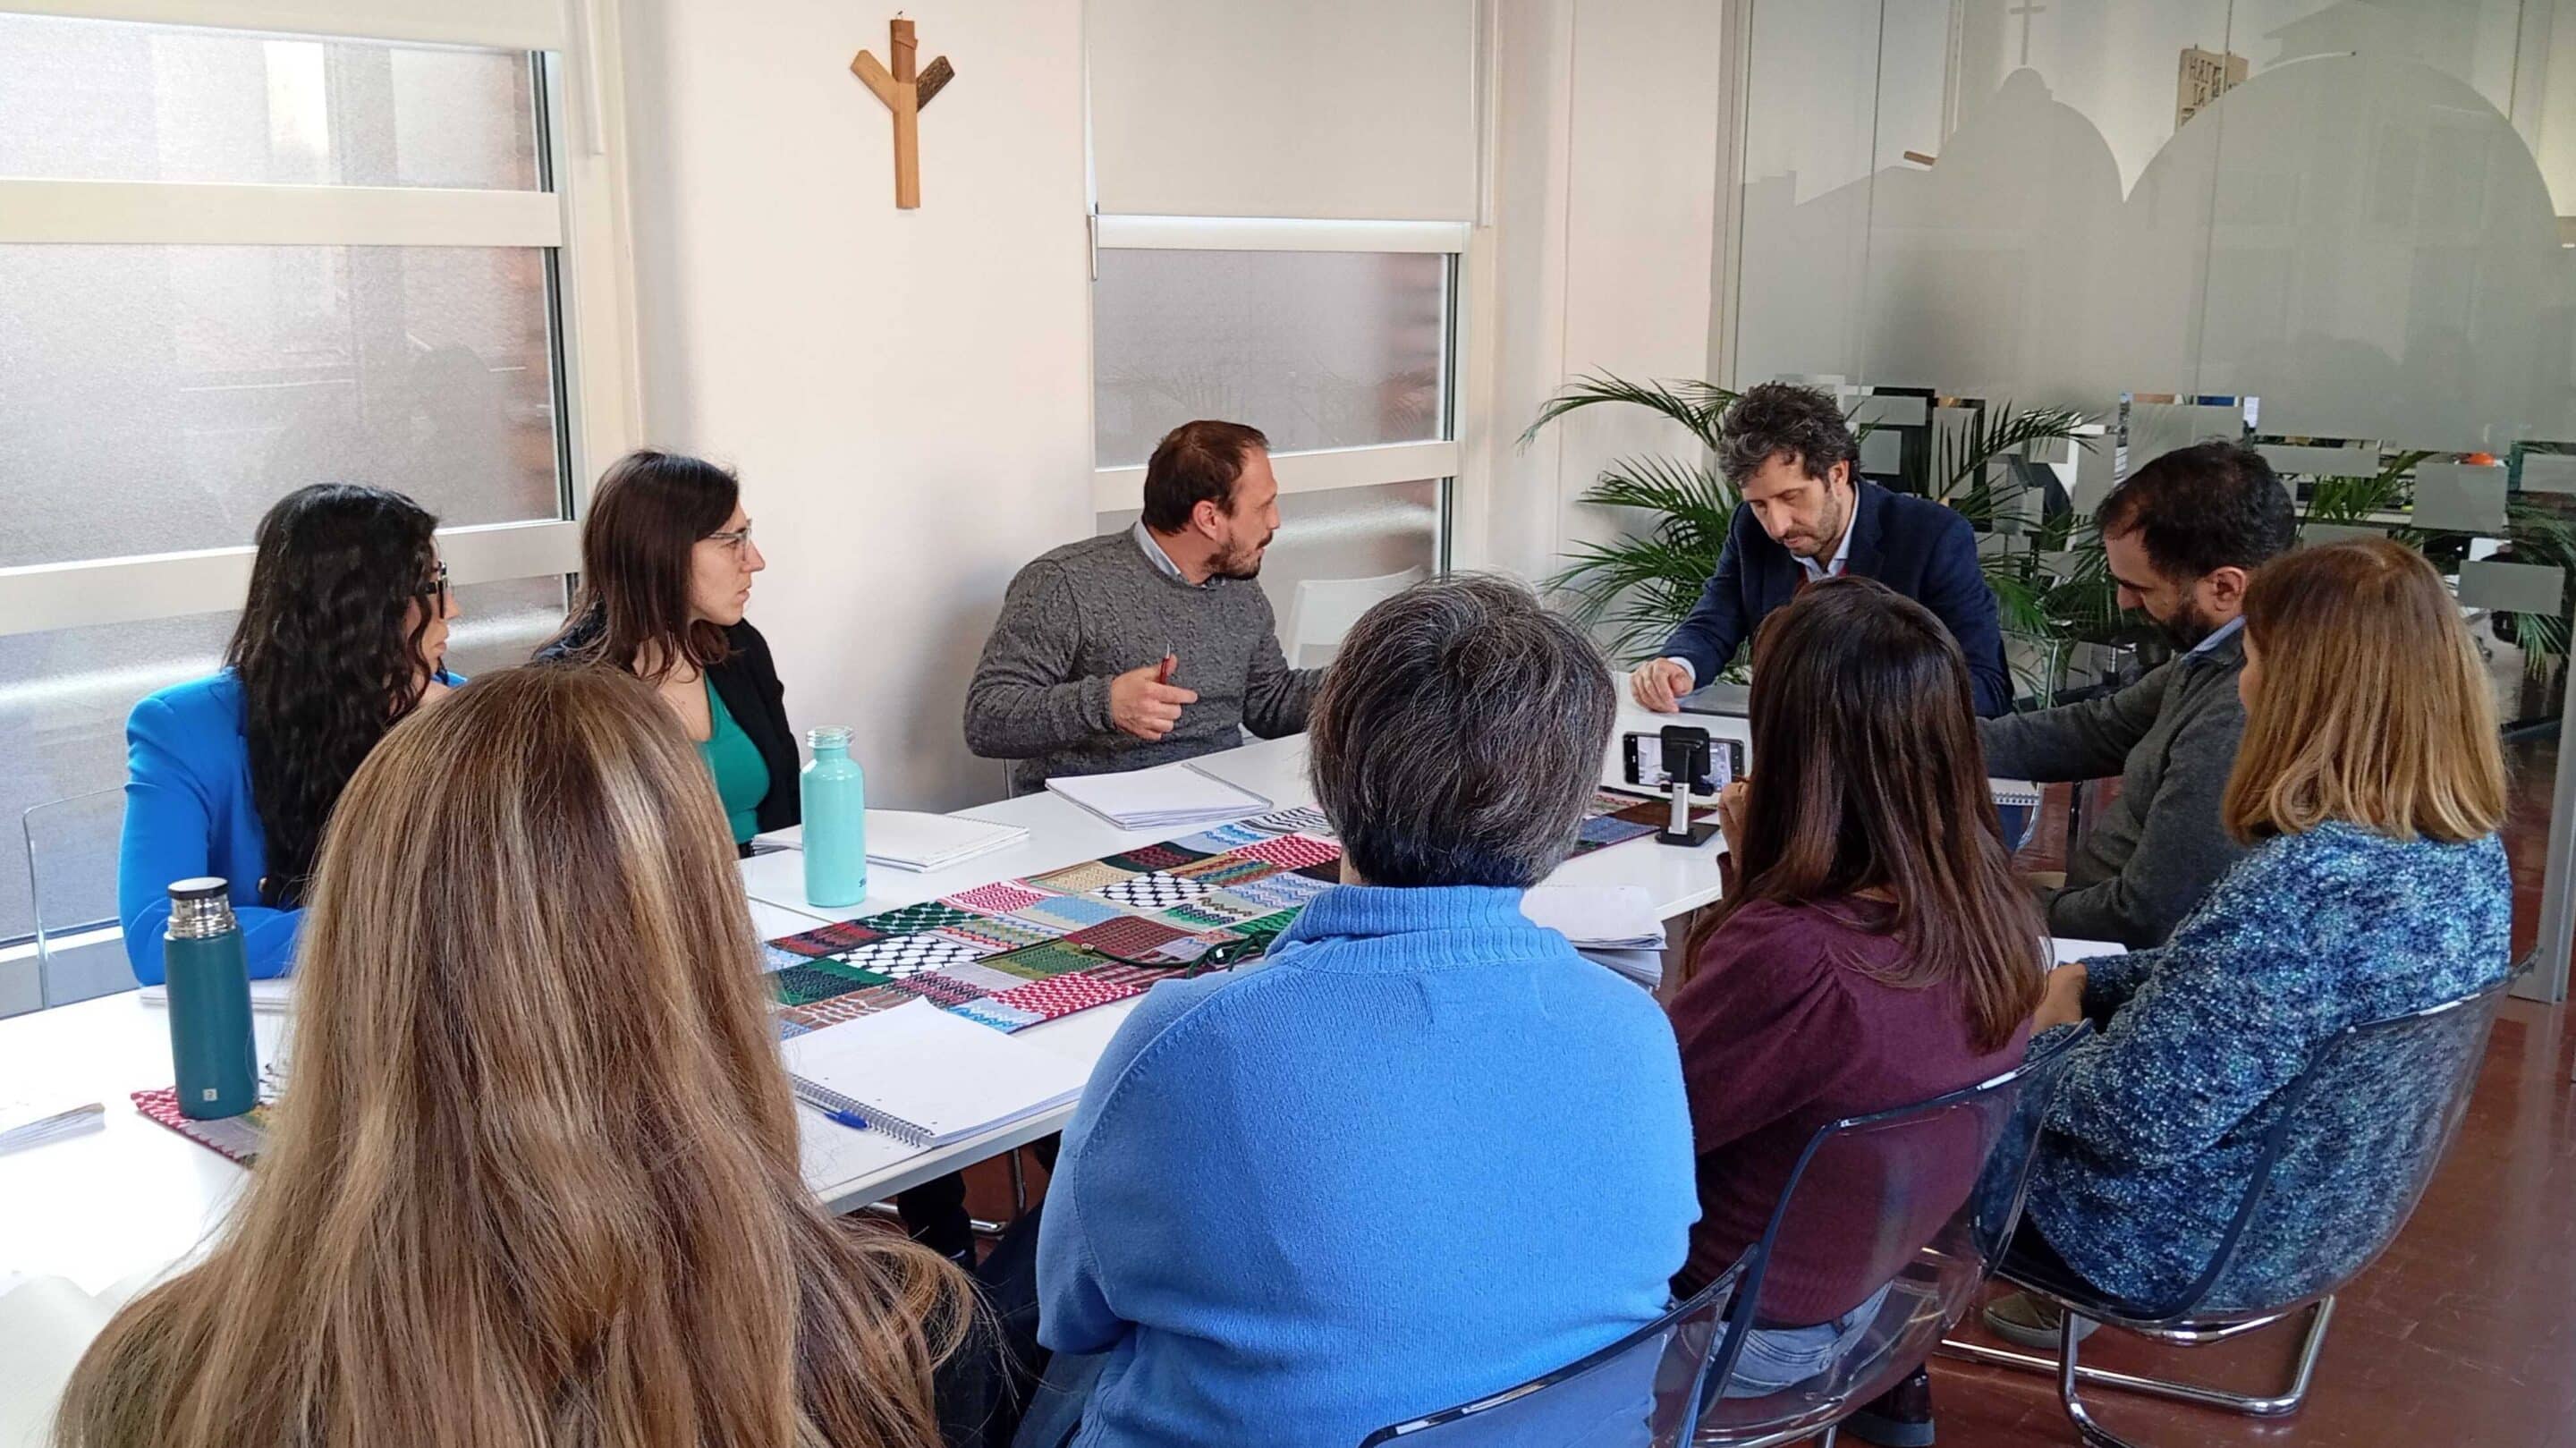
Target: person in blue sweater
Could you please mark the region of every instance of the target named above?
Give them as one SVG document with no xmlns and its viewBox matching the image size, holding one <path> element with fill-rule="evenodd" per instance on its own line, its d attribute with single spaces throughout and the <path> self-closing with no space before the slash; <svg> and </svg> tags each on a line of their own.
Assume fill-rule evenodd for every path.
<svg viewBox="0 0 2576 1448">
<path fill-rule="evenodd" d="M 127 722 L 129 769 L 119 863 L 119 915 L 129 960 L 139 983 L 161 984 L 171 881 L 213 875 L 227 880 L 254 978 L 284 976 L 292 967 L 304 895 L 325 821 L 349 777 L 393 723 L 462 681 L 442 669 L 450 626 L 459 613 L 434 544 L 435 517 L 400 493 L 356 485 L 319 484 L 286 495 L 260 521 L 248 597 L 218 673 L 160 690 L 136 704 Z"/>
<path fill-rule="evenodd" d="M 1453 575 L 1379 603 L 1349 632 L 1313 706 L 1309 755 L 1316 792 L 1344 847 L 1344 884 L 1317 895 L 1257 968 L 1156 985 L 1104 1053 L 1067 1130 L 1038 1231 L 1039 1341 L 1057 1356 L 1018 1443 L 1106 1448 L 1253 1443 L 1348 1448 L 1379 1427 L 1517 1384 L 1601 1348 L 1663 1312 L 1697 1212 L 1689 1120 L 1673 1033 L 1652 998 L 1522 915 L 1519 899 L 1569 853 L 1615 717 L 1615 693 L 1591 644 L 1516 583 Z"/>
<path fill-rule="evenodd" d="M 2384 539 L 2313 548 L 2268 565 L 2245 597 L 2244 737 L 2222 806 L 2227 828 L 2253 847 L 2164 946 L 2061 968 L 2034 1023 L 2043 1029 L 2087 1017 L 2108 1021 L 2098 1038 L 2078 1048 L 2051 1103 L 2016 1248 L 2118 1297 L 2150 1301 L 2184 1289 L 2210 1264 L 2291 1084 L 2340 1030 L 2466 996 L 2508 974 L 2512 887 L 2497 830 L 2506 810 L 2506 785 L 2488 676 L 2441 580 L 2420 553 Z M 1988 1308 L 1988 1322 L 2005 1337 L 2056 1349 L 2056 1310 L 2018 1293 Z M 2287 1206 L 2349 1202 L 2364 1184 L 2337 1180 L 2332 1157 L 2324 1179 L 2291 1183 L 2273 1199 Z M 2377 1095 L 2329 1103 L 2358 1123 L 2386 1105 Z M 2270 1265 L 2252 1261 L 2238 1271 L 2258 1296 Z"/>
</svg>

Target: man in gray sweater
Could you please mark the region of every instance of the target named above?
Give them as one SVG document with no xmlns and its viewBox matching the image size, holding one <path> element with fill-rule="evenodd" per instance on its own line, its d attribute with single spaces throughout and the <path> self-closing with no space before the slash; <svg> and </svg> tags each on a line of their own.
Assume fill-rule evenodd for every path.
<svg viewBox="0 0 2576 1448">
<path fill-rule="evenodd" d="M 2241 602 L 2253 572 L 2295 542 L 2295 520 L 2288 492 L 2259 453 L 2238 444 L 2213 440 L 2163 454 L 2139 469 L 2106 498 L 2096 513 L 2122 607 L 2145 611 L 2184 652 L 2113 695 L 2051 710 L 1979 721 L 1988 770 L 1993 776 L 2051 782 L 2121 775 L 2122 789 L 2069 854 L 2066 884 L 2045 900 L 2050 927 L 2057 935 L 2117 941 L 2136 948 L 2162 944 L 2242 851 L 2220 823 L 2220 806 L 2245 722 L 2236 680 L 2243 663 Z"/>
<path fill-rule="evenodd" d="M 1273 612 L 1255 578 L 1280 518 L 1264 434 L 1243 424 L 1194 420 L 1166 435 L 1147 464 L 1141 519 L 1132 529 L 1059 547 L 1025 566 L 1014 579 L 967 694 L 964 724 L 968 746 L 979 756 L 1012 760 L 1014 788 L 1035 788 L 1052 776 L 1131 770 L 1207 754 L 1239 745 L 1245 728 L 1266 739 L 1304 731 L 1318 671 L 1290 670 L 1276 635 Z"/>
</svg>

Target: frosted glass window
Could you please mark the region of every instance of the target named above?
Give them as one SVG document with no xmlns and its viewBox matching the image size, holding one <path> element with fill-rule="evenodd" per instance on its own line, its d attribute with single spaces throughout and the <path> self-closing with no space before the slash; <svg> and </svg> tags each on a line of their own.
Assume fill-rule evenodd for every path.
<svg viewBox="0 0 2576 1448">
<path fill-rule="evenodd" d="M 1390 576 L 1414 571 L 1426 577 L 1441 570 L 1440 481 L 1424 480 L 1284 495 L 1279 501 L 1282 525 L 1264 559 L 1260 582 L 1272 604 L 1284 648 L 1294 651 L 1292 666 L 1313 667 L 1328 663 L 1340 639 L 1340 629 L 1309 626 L 1303 639 L 1295 637 L 1301 583 L 1326 588 L 1374 579 L 1391 588 Z M 1133 510 L 1099 515 L 1101 534 L 1129 530 L 1139 517 Z"/>
<path fill-rule="evenodd" d="M 242 544 L 275 498 L 310 481 L 352 481 L 403 490 L 452 525 L 563 517 L 557 472 L 548 285 L 541 251 L 515 248 L 0 245 L 0 354 L 9 415 L 0 437 L 0 567 Z"/>
<path fill-rule="evenodd" d="M 369 185 L 534 190 L 539 184 L 531 67 L 527 53 L 254 35 L 193 28 L 0 14 L 0 176 L 130 181 Z"/>
<path fill-rule="evenodd" d="M 125 773 L 123 722 L 134 703 L 158 688 L 215 671 L 236 619 L 234 612 L 0 636 L 0 753 L 13 767 L 0 771 L 0 944 L 32 933 L 20 818 L 33 805 L 123 784 Z M 524 662 L 562 623 L 566 600 L 562 577 L 549 576 L 462 586 L 455 591 L 461 615 L 452 628 L 448 667 L 468 677 Z M 118 815 L 110 810 L 97 839 L 76 842 L 73 868 L 113 881 Z"/>
<path fill-rule="evenodd" d="M 1440 254 L 1109 249 L 1101 252 L 1094 300 L 1097 466 L 1143 464 L 1165 431 L 1187 420 L 1211 418 L 1243 422 L 1264 430 L 1277 452 L 1431 440 L 1441 436 L 1450 264 Z"/>
</svg>

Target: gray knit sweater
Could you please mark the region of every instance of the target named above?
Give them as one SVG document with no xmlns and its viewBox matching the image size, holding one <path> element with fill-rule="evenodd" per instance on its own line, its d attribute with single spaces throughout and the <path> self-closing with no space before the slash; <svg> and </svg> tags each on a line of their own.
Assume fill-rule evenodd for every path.
<svg viewBox="0 0 2576 1448">
<path fill-rule="evenodd" d="M 2243 851 L 2220 824 L 2220 805 L 2246 722 L 2236 684 L 2244 660 L 2241 632 L 2199 654 L 2173 659 L 2113 695 L 2055 709 L 1978 721 L 1990 775 L 2054 783 L 2120 775 L 2123 788 L 2069 855 L 2066 886 L 2047 900 L 2048 923 L 2058 935 L 2117 941 L 2135 948 L 2161 945 Z"/>
<path fill-rule="evenodd" d="M 1219 579 L 1197 588 L 1158 572 L 1127 532 L 1061 546 L 1025 566 L 1015 577 L 968 691 L 963 722 L 967 744 L 979 756 L 1012 760 L 1015 788 L 1038 788 L 1048 777 L 1129 770 L 1190 758 L 1237 746 L 1245 728 L 1266 739 L 1303 731 L 1318 672 L 1290 670 L 1276 636 L 1273 611 L 1257 582 Z M 1118 674 L 1155 664 L 1168 653 L 1178 660 L 1173 682 L 1198 694 L 1171 734 L 1151 743 L 1119 730 L 1110 717 L 1110 681 Z"/>
</svg>

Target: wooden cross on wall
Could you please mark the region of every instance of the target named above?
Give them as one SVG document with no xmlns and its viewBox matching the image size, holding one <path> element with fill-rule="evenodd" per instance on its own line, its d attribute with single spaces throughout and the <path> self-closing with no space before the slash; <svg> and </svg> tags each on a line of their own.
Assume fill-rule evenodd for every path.
<svg viewBox="0 0 2576 1448">
<path fill-rule="evenodd" d="M 864 48 L 852 61 L 850 69 L 887 105 L 893 116 L 894 172 L 897 209 L 918 209 L 920 202 L 917 114 L 954 76 L 954 69 L 943 55 L 916 74 L 915 22 L 898 17 L 890 22 L 891 71 Z"/>
</svg>

